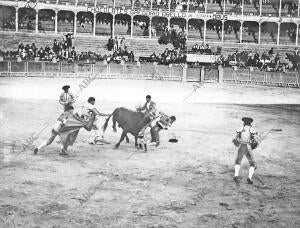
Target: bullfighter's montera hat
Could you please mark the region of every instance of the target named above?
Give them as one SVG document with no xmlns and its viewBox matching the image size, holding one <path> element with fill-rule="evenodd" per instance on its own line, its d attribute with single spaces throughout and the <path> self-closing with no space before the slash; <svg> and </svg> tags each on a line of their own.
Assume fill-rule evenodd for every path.
<svg viewBox="0 0 300 228">
<path fill-rule="evenodd" d="M 70 88 L 70 86 L 68 85 L 64 85 L 62 88 L 62 90 L 65 90 Z"/>
<path fill-rule="evenodd" d="M 251 124 L 253 121 L 253 119 L 249 117 L 243 117 L 242 120 L 245 124 Z"/>
</svg>

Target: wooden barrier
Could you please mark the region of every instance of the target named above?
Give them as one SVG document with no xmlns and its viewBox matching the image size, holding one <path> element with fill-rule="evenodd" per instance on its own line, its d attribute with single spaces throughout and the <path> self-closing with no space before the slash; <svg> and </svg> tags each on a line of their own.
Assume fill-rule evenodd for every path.
<svg viewBox="0 0 300 228">
<path fill-rule="evenodd" d="M 296 72 L 292 72 L 294 73 L 290 73 L 282 74 L 282 85 L 284 86 L 288 86 L 299 87 L 299 74 Z"/>
<path fill-rule="evenodd" d="M 259 84 L 265 84 L 266 82 L 265 73 L 267 72 L 261 71 L 251 71 L 250 74 L 250 79 L 252 83 Z"/>
<path fill-rule="evenodd" d="M 10 62 L 9 62 L 4 61 L 0 62 L 0 77 L 6 77 L 10 75 L 9 73 L 10 71 Z"/>
<path fill-rule="evenodd" d="M 201 68 L 200 66 L 198 67 L 189 67 L 185 70 L 187 70 L 186 75 L 186 81 L 191 82 L 197 82 L 201 81 Z"/>
<path fill-rule="evenodd" d="M 265 83 L 271 85 L 282 85 L 282 73 L 278 72 L 266 72 L 265 77 Z"/>
<path fill-rule="evenodd" d="M 124 67 L 124 74 L 125 78 L 132 79 L 136 79 L 138 75 L 142 74 L 141 73 L 141 69 L 140 66 L 139 66 L 135 64 L 125 64 Z"/>
<path fill-rule="evenodd" d="M 234 70 L 234 73 L 233 71 L 235 81 L 241 83 L 251 83 L 250 73 L 249 69 L 237 69 L 239 70 Z"/>
<path fill-rule="evenodd" d="M 223 81 L 226 82 L 235 82 L 234 71 L 232 67 L 228 68 L 230 67 L 225 67 L 227 68 L 223 68 Z"/>
<path fill-rule="evenodd" d="M 107 78 L 130 79 L 158 80 L 198 82 L 202 80 L 204 82 L 221 82 L 242 83 L 249 83 L 276 86 L 299 87 L 299 72 L 293 72 L 284 73 L 280 72 L 268 72 L 249 69 L 241 69 L 225 68 L 214 66 L 198 66 L 194 67 L 190 66 L 172 65 L 159 65 L 151 63 L 139 64 L 132 63 L 120 64 L 113 63 L 109 64 L 104 62 L 88 63 L 71 63 L 63 62 L 59 63 L 45 62 L 34 62 L 0 61 L 0 76 L 24 76 L 47 77 L 84 77 Z M 222 72 L 223 78 L 219 77 Z"/>
<path fill-rule="evenodd" d="M 219 71 L 217 66 L 205 66 L 204 69 L 204 82 L 218 82 L 219 80 Z"/>
</svg>

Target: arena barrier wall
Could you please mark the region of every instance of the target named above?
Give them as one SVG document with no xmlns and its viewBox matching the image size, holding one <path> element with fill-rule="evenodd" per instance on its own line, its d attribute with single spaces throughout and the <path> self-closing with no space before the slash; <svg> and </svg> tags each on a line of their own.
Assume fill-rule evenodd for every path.
<svg viewBox="0 0 300 228">
<path fill-rule="evenodd" d="M 101 62 L 91 63 L 86 62 L 80 63 L 72 63 L 62 62 L 58 63 L 46 62 L 29 62 L 7 61 L 0 61 L 0 76 L 5 77 L 72 77 L 76 78 L 91 77 L 102 79 L 119 79 L 154 80 L 180 81 L 197 82 L 203 81 L 201 82 L 238 83 L 246 83 L 277 86 L 299 87 L 299 72 L 289 72 L 285 73 L 279 72 L 268 72 L 251 69 L 239 69 L 235 67 L 228 67 L 224 68 L 215 66 L 199 66 L 177 65 L 158 65 L 154 63 L 136 64 L 137 63 L 127 64 L 122 63 L 120 64 L 113 63 L 109 64 Z"/>
<path fill-rule="evenodd" d="M 123 63 L 119 64 L 113 63 L 109 64 L 101 63 L 90 63 L 86 62 L 80 63 L 72 63 L 62 62 L 58 63 L 48 62 L 34 62 L 2 61 L 0 64 L 0 76 L 9 76 L 13 77 L 18 76 L 43 77 L 91 77 L 107 79 L 133 79 L 156 80 L 164 80 L 181 81 L 183 73 L 183 66 L 173 65 L 159 65 L 150 63 L 144 64 L 125 64 Z"/>
<path fill-rule="evenodd" d="M 255 70 L 252 69 L 254 68 L 246 69 L 237 69 L 233 67 L 231 68 L 224 68 L 223 71 L 224 75 L 223 80 L 224 82 L 245 83 L 258 84 L 267 85 L 278 86 L 299 87 L 299 72 L 285 72 L 287 73 L 279 72 L 270 72 Z"/>
<path fill-rule="evenodd" d="M 202 69 L 202 73 L 204 73 L 203 77 L 202 77 L 205 83 L 206 82 L 219 82 L 219 70 L 217 66 L 205 66 L 203 70 Z"/>
<path fill-rule="evenodd" d="M 186 70 L 186 81 L 191 82 L 197 82 L 201 81 L 201 73 L 203 76 L 202 71 L 202 67 L 198 67 L 200 66 L 196 67 L 188 67 Z"/>
</svg>

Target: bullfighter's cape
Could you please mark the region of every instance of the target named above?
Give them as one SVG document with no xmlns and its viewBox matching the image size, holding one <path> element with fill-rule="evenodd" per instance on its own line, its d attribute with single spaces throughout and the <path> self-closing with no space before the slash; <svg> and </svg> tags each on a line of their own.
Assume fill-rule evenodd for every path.
<svg viewBox="0 0 300 228">
<path fill-rule="evenodd" d="M 65 125 L 62 128 L 59 133 L 61 139 L 61 143 L 66 147 L 71 146 L 73 145 L 76 139 L 79 132 L 80 128 L 87 126 L 88 122 L 83 120 L 79 116 L 75 114 L 76 115 L 70 115 L 67 120 Z"/>
</svg>

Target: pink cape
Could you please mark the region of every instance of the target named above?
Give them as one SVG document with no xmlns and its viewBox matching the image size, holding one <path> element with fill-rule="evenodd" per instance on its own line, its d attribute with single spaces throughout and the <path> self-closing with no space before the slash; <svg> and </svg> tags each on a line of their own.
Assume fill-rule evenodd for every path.
<svg viewBox="0 0 300 228">
<path fill-rule="evenodd" d="M 71 115 L 67 120 L 66 124 L 63 127 L 60 131 L 59 134 L 61 138 L 61 143 L 63 144 L 64 148 L 66 148 L 73 145 L 76 139 L 80 129 L 88 124 L 89 123 L 83 120 L 77 115 Z"/>
</svg>

